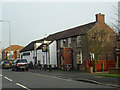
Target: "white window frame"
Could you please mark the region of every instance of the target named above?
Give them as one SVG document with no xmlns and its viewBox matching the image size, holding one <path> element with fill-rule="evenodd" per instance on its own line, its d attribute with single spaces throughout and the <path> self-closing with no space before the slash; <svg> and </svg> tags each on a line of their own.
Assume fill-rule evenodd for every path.
<svg viewBox="0 0 120 90">
<path fill-rule="evenodd" d="M 81 36 L 77 36 L 77 48 L 80 43 L 81 45 Z"/>
<path fill-rule="evenodd" d="M 63 44 L 63 39 L 61 39 L 60 42 L 60 47 L 63 47 L 64 43 Z"/>
<path fill-rule="evenodd" d="M 71 38 L 68 38 L 68 47 L 71 47 Z"/>
</svg>

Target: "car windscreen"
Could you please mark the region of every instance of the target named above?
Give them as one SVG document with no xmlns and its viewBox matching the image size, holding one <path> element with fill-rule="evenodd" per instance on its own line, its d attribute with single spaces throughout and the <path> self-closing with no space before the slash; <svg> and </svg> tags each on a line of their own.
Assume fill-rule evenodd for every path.
<svg viewBox="0 0 120 90">
<path fill-rule="evenodd" d="M 10 63 L 10 61 L 4 61 L 4 63 Z"/>
<path fill-rule="evenodd" d="M 16 64 L 17 63 L 26 63 L 28 61 L 25 59 L 21 59 L 23 60 L 17 60 Z"/>
</svg>

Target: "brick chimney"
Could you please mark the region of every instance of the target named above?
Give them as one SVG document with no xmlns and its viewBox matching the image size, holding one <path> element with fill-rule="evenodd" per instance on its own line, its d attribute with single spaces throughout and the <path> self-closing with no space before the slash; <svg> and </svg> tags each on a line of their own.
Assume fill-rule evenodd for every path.
<svg viewBox="0 0 120 90">
<path fill-rule="evenodd" d="M 104 23 L 105 21 L 104 17 L 105 15 L 100 13 L 98 14 L 96 14 L 96 22 Z"/>
</svg>

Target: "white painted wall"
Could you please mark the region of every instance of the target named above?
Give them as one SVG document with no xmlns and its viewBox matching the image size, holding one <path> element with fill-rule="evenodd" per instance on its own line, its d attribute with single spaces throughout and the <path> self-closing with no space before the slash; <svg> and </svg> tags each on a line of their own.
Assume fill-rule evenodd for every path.
<svg viewBox="0 0 120 90">
<path fill-rule="evenodd" d="M 55 64 L 57 67 L 57 58 L 56 45 L 56 41 L 53 41 L 49 46 L 50 62 L 50 66 L 51 64 L 53 68 Z M 46 52 L 42 52 L 41 48 L 40 50 L 37 50 L 37 62 L 39 60 L 42 65 L 43 63 L 43 55 L 44 57 L 44 64 L 46 64 Z M 49 56 L 47 51 L 47 65 L 49 65 L 49 58 L 48 60 Z"/>
<path fill-rule="evenodd" d="M 30 63 L 32 61 L 34 65 L 34 58 L 33 60 L 34 51 L 28 51 L 20 53 L 20 56 L 24 53 L 29 52 L 30 52 L 30 55 L 24 56 L 23 55 L 23 59 L 27 59 L 28 63 Z M 20 58 L 21 58 L 22 57 L 20 57 Z"/>
<path fill-rule="evenodd" d="M 56 65 L 57 67 L 57 52 L 56 48 L 57 50 L 56 41 L 55 41 L 53 42 L 49 45 L 50 58 L 50 64 L 52 65 Z"/>
<path fill-rule="evenodd" d="M 42 52 L 41 48 L 40 50 L 37 50 L 37 62 L 39 60 L 41 65 L 42 63 L 43 65 L 43 56 L 44 58 L 44 64 L 46 64 L 46 52 Z"/>
</svg>

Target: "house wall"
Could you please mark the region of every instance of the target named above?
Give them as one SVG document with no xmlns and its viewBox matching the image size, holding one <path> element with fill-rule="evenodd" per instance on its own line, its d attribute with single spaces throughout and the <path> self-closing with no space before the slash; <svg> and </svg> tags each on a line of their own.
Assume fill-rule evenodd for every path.
<svg viewBox="0 0 120 90">
<path fill-rule="evenodd" d="M 74 70 L 77 70 L 79 66 L 78 65 L 79 63 L 77 63 L 77 53 L 79 53 L 79 48 L 77 47 L 77 36 L 74 36 L 74 37 L 68 37 L 71 38 L 71 47 L 68 48 L 71 48 L 72 49 L 72 61 L 73 61 L 73 68 Z M 83 60 L 86 60 L 86 57 L 87 56 L 86 53 L 87 51 L 84 50 L 87 47 L 85 46 L 86 44 L 85 44 L 86 42 L 84 42 L 86 38 L 85 38 L 85 36 L 81 36 L 81 39 L 83 39 L 81 40 L 82 41 L 81 44 L 83 47 L 82 47 L 83 50 L 82 50 L 82 62 L 83 62 Z M 59 40 L 57 40 L 57 60 L 58 60 L 58 65 L 60 63 L 60 59 L 61 59 L 61 49 L 62 47 L 61 47 L 61 41 L 62 39 Z M 68 47 L 68 38 L 65 39 L 63 39 L 67 41 L 64 43 L 64 46 L 63 46 L 65 48 L 65 47 Z M 83 41 L 82 40 L 83 40 Z M 85 51 L 85 52 L 84 52 Z"/>
<path fill-rule="evenodd" d="M 46 64 L 46 52 L 42 52 L 42 49 L 38 50 L 37 51 L 37 61 L 40 61 L 40 64 Z"/>
<path fill-rule="evenodd" d="M 2 60 L 9 60 L 8 56 L 9 57 L 7 54 L 10 52 L 6 51 L 3 51 L 2 54 Z M 12 60 L 16 60 L 14 59 L 19 58 L 19 52 L 16 53 L 16 51 L 11 51 L 12 56 Z"/>
<path fill-rule="evenodd" d="M 9 47 L 3 50 L 2 53 L 2 60 L 9 60 L 9 53 L 8 55 L 9 51 L 9 49 L 12 55 L 12 60 L 14 60 L 20 57 L 20 53 L 19 55 L 20 52 L 19 52 L 22 48 L 23 50 L 23 47 L 18 45 L 11 45 L 10 50 Z"/>
<path fill-rule="evenodd" d="M 7 58 L 6 53 L 7 52 L 2 51 L 2 60 L 5 60 Z"/>
<path fill-rule="evenodd" d="M 84 66 L 84 62 L 87 60 L 89 60 L 88 45 L 87 39 L 87 35 L 85 34 L 81 36 L 81 40 L 82 52 L 82 66 Z"/>
<path fill-rule="evenodd" d="M 99 33 L 98 35 L 100 35 L 101 32 L 100 29 L 104 30 L 104 33 L 106 33 L 104 37 L 102 38 L 104 41 L 104 43 L 102 43 L 102 49 L 101 53 L 99 57 L 99 60 L 114 60 L 115 58 L 113 52 L 114 54 L 114 47 L 117 47 L 116 34 L 107 24 L 103 23 L 96 23 L 96 24 L 92 29 L 87 32 L 87 33 L 91 35 L 95 33 L 94 32 L 96 29 L 98 34 Z M 90 44 L 89 42 L 88 45 Z M 88 38 L 89 40 L 89 37 Z M 89 46 L 88 47 L 89 49 Z"/>
<path fill-rule="evenodd" d="M 114 54 L 114 49 L 112 48 L 116 47 L 117 43 L 116 45 L 116 33 L 108 26 L 104 23 L 96 23 L 96 24 L 93 28 L 88 31 L 88 33 L 92 33 L 93 31 L 91 30 L 95 30 L 95 26 L 96 28 L 97 26 L 96 30 L 97 29 L 99 29 L 102 24 L 103 29 L 106 30 L 107 30 L 106 40 L 108 40 L 104 43 L 105 45 L 106 46 L 102 45 L 104 46 L 101 53 L 99 57 L 99 60 L 114 60 L 114 57 L 115 59 L 113 52 Z M 77 36 L 71 37 L 70 36 L 71 40 L 71 48 L 73 52 L 72 54 L 73 58 L 72 56 L 73 62 L 73 68 L 74 70 L 78 70 L 80 67 L 81 66 L 82 66 L 84 70 L 85 62 L 83 61 L 88 60 L 90 60 L 89 50 L 89 46 L 88 41 L 87 33 L 83 33 L 85 34 L 79 35 L 81 36 L 81 40 L 80 45 L 81 43 L 82 57 L 82 64 L 77 63 L 77 54 L 78 54 L 80 50 L 79 49 L 81 48 L 77 47 Z M 68 47 L 68 38 L 63 38 L 65 39 L 61 39 L 57 40 L 57 56 L 58 64 L 60 63 L 61 55 L 60 50 L 61 52 L 61 40 L 65 40 L 64 45 L 63 43 L 63 47 Z"/>
<path fill-rule="evenodd" d="M 71 37 L 71 46 L 73 53 L 72 52 L 73 60 L 73 66 L 74 70 L 77 70 L 77 56 L 76 58 L 77 52 L 77 37 Z"/>
<path fill-rule="evenodd" d="M 33 60 L 34 51 L 27 51 L 25 52 L 20 53 L 20 57 L 20 58 L 25 59 L 27 59 L 28 63 L 30 63 L 32 61 L 34 65 L 34 58 Z M 21 58 L 21 55 L 23 55 L 23 53 L 26 53 L 29 52 L 30 54 L 31 55 L 22 56 Z"/>
<path fill-rule="evenodd" d="M 42 52 L 42 49 L 38 50 L 37 51 L 37 62 L 39 59 L 40 63 L 41 64 L 45 64 L 49 65 L 49 58 L 50 58 L 50 66 L 51 64 L 53 68 L 55 64 L 56 67 L 57 65 L 57 56 L 56 45 L 56 41 L 53 41 L 49 46 L 49 52 L 47 52 L 47 62 L 46 59 L 46 52 Z M 49 56 L 50 56 L 50 57 L 49 57 Z"/>
<path fill-rule="evenodd" d="M 56 47 L 56 41 L 55 41 L 51 43 L 49 47 L 50 53 L 50 64 L 54 66 L 55 64 L 57 68 L 57 47 L 56 49 L 57 45 Z"/>
</svg>

